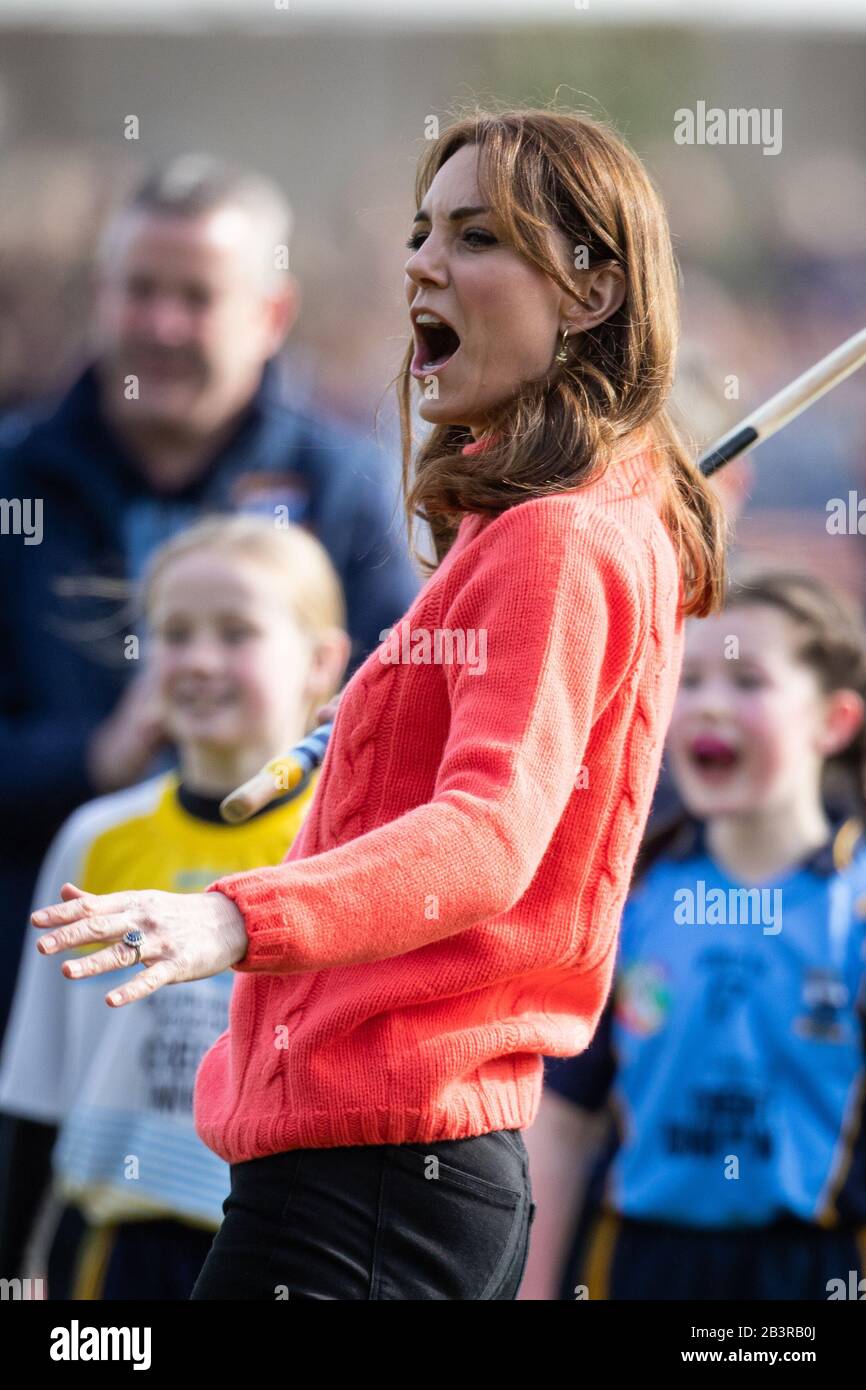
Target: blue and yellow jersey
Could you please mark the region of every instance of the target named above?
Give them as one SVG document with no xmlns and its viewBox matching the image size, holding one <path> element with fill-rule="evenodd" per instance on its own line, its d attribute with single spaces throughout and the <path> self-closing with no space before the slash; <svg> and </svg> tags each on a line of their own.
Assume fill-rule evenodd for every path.
<svg viewBox="0 0 866 1390">
<path fill-rule="evenodd" d="M 688 822 L 676 848 L 654 863 L 632 891 L 623 916 L 616 976 L 610 999 L 589 1049 L 576 1058 L 546 1062 L 546 1086 L 591 1111 L 610 1103 L 617 1128 L 601 1204 L 620 1216 L 696 1228 L 758 1227 L 789 1216 L 822 1226 L 866 1224 L 866 1031 L 864 990 L 866 925 L 866 849 L 857 820 L 838 826 L 830 843 L 776 881 L 751 890 L 732 882 L 708 854 L 703 826 Z"/>
<path fill-rule="evenodd" d="M 37 931 L 29 924 L 15 998 L 0 1065 L 0 1110 L 60 1126 L 52 1160 L 57 1194 L 78 1206 L 92 1224 L 151 1216 L 168 1216 L 217 1229 L 230 1185 L 228 1165 L 199 1140 L 193 1125 L 192 1096 L 195 1073 L 205 1052 L 228 1025 L 229 998 L 235 974 L 230 970 L 208 979 L 167 986 L 146 999 L 114 1011 L 104 1002 L 106 994 L 142 967 L 70 982 L 60 971 L 63 958 L 42 956 L 36 949 Z M 217 801 L 194 795 L 171 772 L 82 806 L 63 825 L 45 858 L 35 892 L 34 907 L 60 901 L 60 889 L 66 880 L 96 894 L 152 888 L 175 893 L 198 892 L 223 875 L 282 862 L 297 833 L 313 796 L 318 773 L 296 799 L 282 798 L 239 826 L 221 821 Z"/>
</svg>

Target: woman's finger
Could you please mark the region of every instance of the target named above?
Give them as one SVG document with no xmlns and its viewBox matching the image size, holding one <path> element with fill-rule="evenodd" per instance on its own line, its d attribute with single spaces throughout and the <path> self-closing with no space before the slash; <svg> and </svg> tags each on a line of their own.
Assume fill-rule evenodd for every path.
<svg viewBox="0 0 866 1390">
<path fill-rule="evenodd" d="M 39 951 L 43 954 L 54 954 L 80 945 L 112 940 L 121 938 L 135 923 L 129 914 L 91 918 L 52 931 L 51 935 L 41 937 L 36 944 Z"/>
<path fill-rule="evenodd" d="M 84 897 L 49 905 L 36 911 L 31 914 L 31 921 L 34 926 L 41 927 L 50 927 L 63 925 L 82 919 L 90 910 L 88 900 Z"/>
<path fill-rule="evenodd" d="M 61 894 L 65 901 L 74 898 L 78 898 L 86 896 L 86 890 L 79 888 L 74 884 L 67 882 L 62 885 Z"/>
<path fill-rule="evenodd" d="M 80 895 L 39 909 L 31 914 L 31 921 L 34 926 L 42 928 L 60 926 L 89 918 L 96 918 L 103 914 L 127 910 L 131 906 L 135 897 L 142 898 L 144 894 L 114 893 L 101 895 L 86 893 L 72 884 L 64 884 L 60 892 L 73 891 Z"/>
<path fill-rule="evenodd" d="M 113 944 L 105 949 L 74 960 L 63 962 L 61 969 L 66 978 L 83 978 L 105 973 L 112 970 L 125 969 L 137 963 L 133 948 L 120 941 Z"/>
<path fill-rule="evenodd" d="M 91 893 L 77 886 L 75 883 L 67 881 L 62 884 L 60 891 L 60 896 L 64 903 L 83 899 L 87 899 L 91 901 L 98 901 L 105 897 L 112 897 L 116 898 L 120 896 L 119 894 L 106 895 L 100 895 Z"/>
<path fill-rule="evenodd" d="M 162 987 L 177 982 L 177 967 L 174 961 L 161 961 L 140 972 L 128 983 L 106 996 L 106 1003 L 113 1007 L 119 1007 L 146 997 Z"/>
</svg>

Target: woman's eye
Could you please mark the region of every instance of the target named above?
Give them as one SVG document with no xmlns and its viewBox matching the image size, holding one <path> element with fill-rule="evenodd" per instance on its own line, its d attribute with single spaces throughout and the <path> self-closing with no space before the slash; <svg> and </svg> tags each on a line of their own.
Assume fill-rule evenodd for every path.
<svg viewBox="0 0 866 1390">
<path fill-rule="evenodd" d="M 470 237 L 481 238 L 479 240 L 469 244 L 482 245 L 490 245 L 495 244 L 496 238 L 491 234 L 480 229 L 468 229 L 464 236 L 464 240 L 468 241 Z"/>
<path fill-rule="evenodd" d="M 479 246 L 488 246 L 496 243 L 496 238 L 490 233 L 478 228 L 470 228 L 465 231 L 462 239 L 470 245 Z M 406 247 L 413 251 L 417 251 L 428 233 L 415 233 L 406 243 Z M 469 240 L 473 237 L 477 240 Z"/>
</svg>

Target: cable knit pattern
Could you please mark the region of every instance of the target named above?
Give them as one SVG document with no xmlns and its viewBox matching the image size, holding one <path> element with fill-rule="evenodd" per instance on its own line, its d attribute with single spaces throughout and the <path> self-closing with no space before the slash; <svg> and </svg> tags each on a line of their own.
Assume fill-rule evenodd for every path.
<svg viewBox="0 0 866 1390">
<path fill-rule="evenodd" d="M 209 887 L 232 898 L 244 916 L 249 948 L 237 967 L 228 1028 L 205 1056 L 195 1081 L 195 1117 L 199 1137 L 230 1163 L 300 1147 L 433 1141 L 531 1125 L 539 1104 L 544 1056 L 574 1056 L 590 1042 L 610 986 L 620 917 L 654 789 L 682 660 L 681 588 L 673 546 L 659 516 L 661 486 L 650 455 L 632 445 L 589 488 L 527 501 L 492 519 L 466 515 L 450 550 L 403 619 L 346 686 L 307 820 L 283 864 L 222 879 Z"/>
<path fill-rule="evenodd" d="M 344 753 L 345 776 L 333 795 L 323 802 L 321 829 L 323 846 L 339 845 L 363 832 L 362 817 L 374 776 L 378 731 L 393 681 L 395 666 L 368 663 L 358 684 L 356 699 L 359 715 L 353 726 L 351 739 L 346 741 Z"/>
</svg>

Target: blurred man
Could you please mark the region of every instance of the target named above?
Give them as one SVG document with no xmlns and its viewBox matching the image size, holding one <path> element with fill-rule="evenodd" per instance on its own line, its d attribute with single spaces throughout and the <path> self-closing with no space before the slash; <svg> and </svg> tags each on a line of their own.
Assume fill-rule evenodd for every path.
<svg viewBox="0 0 866 1390">
<path fill-rule="evenodd" d="M 185 157 L 148 180 L 108 227 L 99 253 L 93 362 L 58 403 L 19 415 L 0 426 L 0 637 L 4 657 L 0 674 L 0 889 L 0 1029 L 5 1028 L 37 867 L 56 827 L 80 802 L 148 776 L 169 754 L 139 667 L 135 610 L 121 601 L 157 543 L 206 512 L 253 508 L 309 526 L 328 550 L 345 587 L 353 649 L 350 673 L 379 641 L 379 633 L 402 617 L 419 587 L 396 519 L 396 484 L 375 446 L 327 422 L 294 410 L 280 397 L 274 357 L 294 323 L 299 308 L 299 286 L 287 267 L 292 212 L 277 190 L 265 180 L 202 157 Z"/>
</svg>

